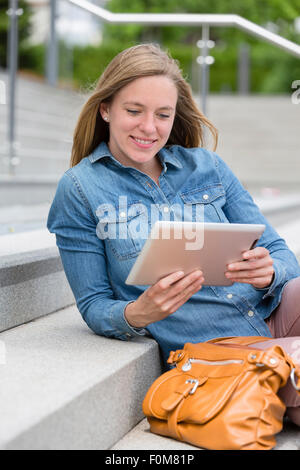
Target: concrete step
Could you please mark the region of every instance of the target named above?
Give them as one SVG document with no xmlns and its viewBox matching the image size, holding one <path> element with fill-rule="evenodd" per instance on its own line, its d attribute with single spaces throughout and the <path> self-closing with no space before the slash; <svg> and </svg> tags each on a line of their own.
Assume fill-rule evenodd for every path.
<svg viewBox="0 0 300 470">
<path fill-rule="evenodd" d="M 30 153 L 30 149 L 38 150 L 45 149 L 50 150 L 54 153 L 56 149 L 60 151 L 63 150 L 70 155 L 69 149 L 72 141 L 72 130 L 65 132 L 47 132 L 47 129 L 41 129 L 41 127 L 28 124 L 27 126 L 22 127 L 21 131 L 16 133 L 17 150 L 16 152 L 17 156 L 24 158 L 24 151 L 18 152 L 18 148 L 24 149 L 27 154 Z M 6 142 L 7 134 L 5 130 L 0 130 L 0 142 Z M 1 152 L 2 156 L 8 156 L 4 148 Z M 40 171 L 41 175 L 42 171 Z"/>
<path fill-rule="evenodd" d="M 1 236 L 0 253 L 0 332 L 15 327 L 73 304 L 75 300 L 66 278 L 55 242 L 55 236 L 43 229 Z"/>
<path fill-rule="evenodd" d="M 73 110 L 72 114 L 66 114 L 63 116 L 55 114 L 51 114 L 45 111 L 44 112 L 40 111 L 40 112 L 29 109 L 17 108 L 15 116 L 16 129 L 18 130 L 18 136 L 26 135 L 27 132 L 32 133 L 38 128 L 41 134 L 48 134 L 48 138 L 51 137 L 55 138 L 55 136 L 64 138 L 64 133 L 72 133 L 72 131 L 76 122 L 76 117 L 80 111 L 80 107 L 78 110 Z M 9 117 L 7 107 L 0 106 L 0 133 L 7 133 L 7 125 Z"/>
<path fill-rule="evenodd" d="M 18 164 L 13 168 L 18 177 L 27 176 L 27 178 L 32 177 L 39 180 L 41 184 L 42 182 L 41 174 L 49 178 L 49 176 L 55 177 L 56 182 L 70 166 L 71 144 L 67 142 L 59 142 L 55 141 L 53 146 L 49 145 L 48 149 L 45 153 L 38 148 L 26 149 L 16 152 L 15 156 L 18 158 Z M 9 169 L 10 161 L 8 154 L 3 153 L 1 159 L 1 151 L 0 154 L 0 174 L 4 176 L 9 174 L 10 168 Z M 38 145 L 42 145 L 41 140 Z M 23 199 L 19 199 L 20 202 Z"/>
<path fill-rule="evenodd" d="M 0 331 L 4 331 L 17 326 L 31 321 L 39 317 L 47 315 L 60 309 L 75 303 L 73 294 L 68 284 L 64 273 L 59 255 L 56 248 L 40 249 L 35 248 L 34 251 L 21 253 L 14 255 L 0 257 Z"/>
<path fill-rule="evenodd" d="M 75 91 L 69 89 L 55 88 L 45 83 L 30 79 L 18 74 L 16 84 L 16 109 L 29 109 L 38 113 L 53 114 L 63 117 L 65 117 L 66 113 L 70 115 L 75 106 L 81 106 L 86 99 L 88 94 L 85 90 Z M 8 91 L 9 77 L 4 71 L 0 71 L 0 80 L 5 83 L 7 92 L 6 96 L 8 97 Z M 6 103 L 6 107 L 8 103 L 8 98 L 7 97 Z"/>
<path fill-rule="evenodd" d="M 46 227 L 47 216 L 50 208 L 50 203 L 41 203 L 43 204 L 27 205 L 18 205 L 8 206 L 0 208 L 0 235 L 7 235 L 13 233 L 18 233 L 26 231 L 32 231 L 36 229 L 42 229 Z"/>
<path fill-rule="evenodd" d="M 54 197 L 60 175 L 48 173 L 44 173 L 42 176 L 33 174 L 27 175 L 0 175 L 0 207 L 7 207 L 17 205 L 32 205 L 44 203 L 50 204 Z"/>
<path fill-rule="evenodd" d="M 16 153 L 20 160 L 20 164 L 15 169 L 17 174 L 36 175 L 54 174 L 61 175 L 67 167 L 70 157 L 73 133 L 76 121 L 83 104 L 87 98 L 87 94 L 73 91 L 53 88 L 44 83 L 35 82 L 18 76 L 16 94 L 15 127 Z M 8 123 L 8 104 L 0 105 L 0 174 L 8 174 L 9 170 L 3 159 L 8 157 L 7 143 Z M 6 74 L 0 71 L 0 79 L 8 85 L 8 78 Z M 61 162 L 56 159 L 63 155 Z M 35 157 L 39 157 L 38 161 Z"/>
<path fill-rule="evenodd" d="M 161 368 L 158 347 L 155 341 L 149 338 L 140 338 L 127 342 L 100 337 L 92 333 L 84 323 L 77 309 L 73 306 L 25 325 L 20 326 L 0 334 L 0 340 L 2 347 L 2 360 L 0 366 L 0 415 L 0 449 L 5 450 L 52 450 L 56 449 L 71 450 L 91 450 L 108 449 L 119 440 L 143 418 L 141 403 L 149 386 L 161 372 Z"/>
<path fill-rule="evenodd" d="M 146 418 L 139 423 L 119 441 L 111 447 L 111 450 L 125 451 L 126 450 L 148 450 L 171 451 L 176 450 L 180 451 L 203 450 L 203 449 L 191 445 L 187 443 L 181 442 L 171 438 L 160 436 L 150 432 L 150 427 Z M 272 450 L 300 450 L 300 428 L 285 418 L 282 431 L 276 435 L 276 445 Z"/>
</svg>

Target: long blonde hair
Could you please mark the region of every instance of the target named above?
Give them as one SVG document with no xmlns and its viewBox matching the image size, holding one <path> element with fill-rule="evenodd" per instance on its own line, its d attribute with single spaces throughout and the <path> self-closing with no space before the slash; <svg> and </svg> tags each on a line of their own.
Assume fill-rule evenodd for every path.
<svg viewBox="0 0 300 470">
<path fill-rule="evenodd" d="M 213 136 L 215 149 L 217 145 L 218 132 L 213 125 L 199 110 L 193 98 L 191 88 L 183 77 L 177 61 L 171 57 L 156 44 L 142 44 L 127 49 L 118 54 L 108 65 L 99 79 L 94 91 L 85 104 L 80 114 L 75 128 L 70 165 L 74 166 L 87 156 L 103 141 L 108 142 L 109 138 L 109 128 L 107 123 L 103 120 L 99 111 L 101 102 L 111 102 L 115 94 L 123 87 L 138 78 L 145 76 L 161 75 L 169 77 L 174 83 L 178 91 L 178 98 L 174 123 L 167 145 L 180 145 L 187 148 L 204 146 L 204 127 L 208 128 Z"/>
</svg>

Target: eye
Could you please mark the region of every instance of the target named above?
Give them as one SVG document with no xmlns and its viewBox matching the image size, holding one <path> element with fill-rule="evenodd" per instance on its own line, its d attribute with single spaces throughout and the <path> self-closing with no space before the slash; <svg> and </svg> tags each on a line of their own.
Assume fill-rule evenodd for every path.
<svg viewBox="0 0 300 470">
<path fill-rule="evenodd" d="M 160 118 L 165 119 L 170 118 L 170 115 L 162 113 L 160 113 L 159 116 Z"/>
<path fill-rule="evenodd" d="M 127 109 L 127 112 L 133 115 L 136 115 L 141 112 L 137 110 Z"/>
</svg>

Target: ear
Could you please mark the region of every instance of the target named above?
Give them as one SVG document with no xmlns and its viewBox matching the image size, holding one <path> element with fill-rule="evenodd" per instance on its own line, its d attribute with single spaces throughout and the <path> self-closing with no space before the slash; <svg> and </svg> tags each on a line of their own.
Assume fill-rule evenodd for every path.
<svg viewBox="0 0 300 470">
<path fill-rule="evenodd" d="M 109 107 L 108 103 L 102 102 L 101 103 L 99 109 L 99 111 L 103 119 L 106 121 L 108 120 L 109 112 Z"/>
</svg>

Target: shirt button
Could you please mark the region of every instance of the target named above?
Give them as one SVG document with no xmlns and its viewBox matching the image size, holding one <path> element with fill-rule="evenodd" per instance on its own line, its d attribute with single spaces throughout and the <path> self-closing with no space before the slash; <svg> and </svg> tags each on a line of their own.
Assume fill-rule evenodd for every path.
<svg viewBox="0 0 300 470">
<path fill-rule="evenodd" d="M 163 209 L 163 210 L 165 213 L 169 212 L 169 209 L 166 205 Z"/>
<path fill-rule="evenodd" d="M 227 298 L 230 299 L 234 296 L 231 294 L 227 294 Z"/>
<path fill-rule="evenodd" d="M 124 212 L 120 212 L 120 217 L 125 217 L 126 215 L 126 213 Z"/>
<path fill-rule="evenodd" d="M 253 317 L 254 316 L 254 312 L 251 310 L 248 311 L 248 316 L 251 317 Z"/>
<path fill-rule="evenodd" d="M 204 201 L 205 200 L 209 199 L 209 195 L 208 194 L 204 194 L 203 197 Z"/>
</svg>

